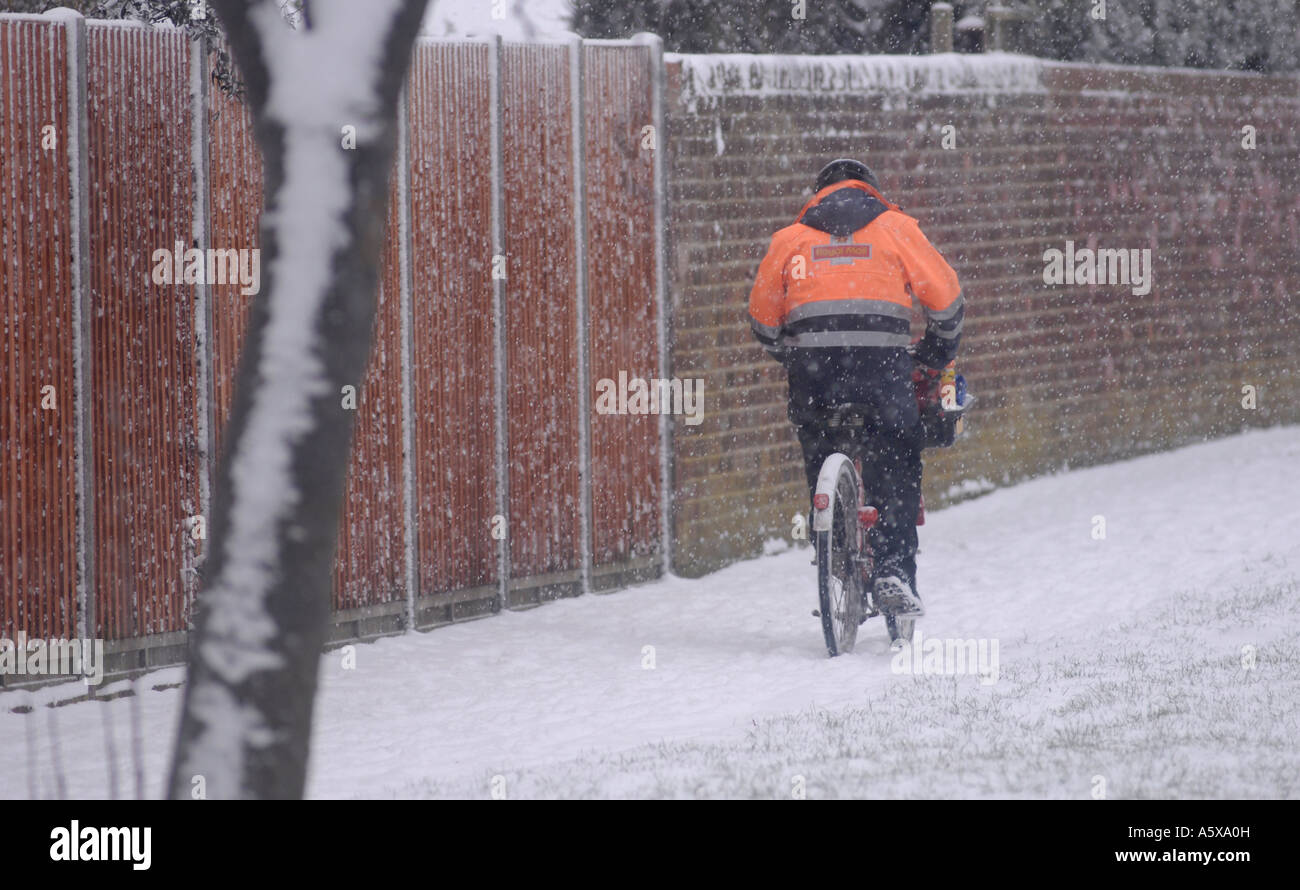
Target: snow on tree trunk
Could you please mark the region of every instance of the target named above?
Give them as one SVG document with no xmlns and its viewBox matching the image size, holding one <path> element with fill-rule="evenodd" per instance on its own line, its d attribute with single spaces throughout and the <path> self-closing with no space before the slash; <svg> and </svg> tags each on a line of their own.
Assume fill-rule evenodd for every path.
<svg viewBox="0 0 1300 890">
<path fill-rule="evenodd" d="M 264 165 L 265 203 L 262 221 L 262 292 L 252 303 L 226 441 L 214 493 L 210 554 L 203 574 L 180 727 L 168 786 L 172 798 L 204 794 L 210 798 L 294 798 L 303 795 L 320 653 L 327 635 L 339 521 L 355 412 L 342 408 L 342 386 L 359 386 L 368 362 L 397 124 L 396 105 L 427 0 L 319 0 L 303 4 L 295 29 L 287 25 L 276 0 L 213 0 L 242 76 Z M 347 127 L 355 128 L 355 149 L 345 148 Z"/>
</svg>

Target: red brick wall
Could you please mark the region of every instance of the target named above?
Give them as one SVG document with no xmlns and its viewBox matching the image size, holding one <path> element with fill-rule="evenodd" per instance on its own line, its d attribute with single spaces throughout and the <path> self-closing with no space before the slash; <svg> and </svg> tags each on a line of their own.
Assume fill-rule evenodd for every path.
<svg viewBox="0 0 1300 890">
<path fill-rule="evenodd" d="M 771 232 L 793 220 L 820 165 L 834 156 L 861 156 L 873 167 L 887 196 L 904 206 L 957 270 L 969 301 L 959 367 L 981 399 L 968 436 L 952 449 L 926 452 L 925 495 L 932 507 L 958 496 L 959 485 L 984 488 L 1060 468 L 1111 460 L 1257 426 L 1300 421 L 1300 388 L 1290 362 L 1300 338 L 1294 293 L 1300 286 L 1300 187 L 1300 78 L 1052 64 L 1016 57 L 815 58 L 670 56 L 667 97 L 670 295 L 673 314 L 673 373 L 705 380 L 705 420 L 699 426 L 674 425 L 676 570 L 694 575 L 759 552 L 766 537 L 790 538 L 792 515 L 807 507 L 797 443 L 786 418 L 784 373 L 753 341 L 745 321 L 748 289 Z M 1043 252 L 1069 239 L 1079 247 L 1151 248 L 1154 271 L 1151 293 L 1136 297 L 1129 286 L 1045 285 Z M 1257 386 L 1257 409 L 1242 407 L 1242 385 Z M 1255 126 L 1256 148 L 1243 148 L 1243 126 Z M 941 127 L 954 126 L 955 147 L 944 149 Z"/>
</svg>

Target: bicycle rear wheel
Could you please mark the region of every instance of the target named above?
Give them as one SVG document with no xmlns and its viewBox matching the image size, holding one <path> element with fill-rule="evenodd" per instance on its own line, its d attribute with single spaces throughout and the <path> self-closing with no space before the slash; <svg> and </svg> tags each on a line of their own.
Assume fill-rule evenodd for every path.
<svg viewBox="0 0 1300 890">
<path fill-rule="evenodd" d="M 832 657 L 852 651 L 861 619 L 862 605 L 858 559 L 858 481 L 852 462 L 845 456 L 837 453 L 828 458 L 822 469 L 817 490 L 817 495 L 828 494 L 827 507 L 815 511 L 814 522 L 817 552 L 819 609 L 828 653 Z"/>
</svg>

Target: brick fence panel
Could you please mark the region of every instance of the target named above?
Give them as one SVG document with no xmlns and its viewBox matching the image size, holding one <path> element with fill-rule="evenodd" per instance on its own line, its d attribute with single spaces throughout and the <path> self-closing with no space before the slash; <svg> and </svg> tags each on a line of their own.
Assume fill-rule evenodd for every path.
<svg viewBox="0 0 1300 890">
<path fill-rule="evenodd" d="M 90 399 L 93 456 L 96 626 L 91 635 L 116 640 L 185 629 L 196 584 L 196 549 L 188 522 L 200 512 L 200 437 L 194 285 L 181 282 L 154 283 L 154 250 L 193 247 L 195 180 L 191 156 L 190 45 L 182 32 L 89 22 L 87 37 L 90 293 Z"/>
<path fill-rule="evenodd" d="M 0 410 L 0 617 L 0 638 L 13 639 L 20 630 L 32 637 L 71 636 L 76 633 L 75 449 L 76 411 L 74 312 L 70 140 L 68 106 L 69 32 L 63 25 L 24 19 L 0 20 L 0 72 L 43 71 L 41 78 L 4 77 L 0 84 L 0 358 L 7 404 Z"/>
<path fill-rule="evenodd" d="M 653 74 L 649 49 L 594 45 L 585 48 L 586 215 L 590 369 L 592 384 L 603 379 L 618 384 L 620 371 L 630 378 L 656 378 L 659 357 L 656 327 L 655 268 L 653 251 L 621 249 L 626 243 L 654 244 L 654 151 L 642 147 L 644 126 L 652 122 L 649 81 Z M 605 586 L 600 568 L 619 569 L 611 579 L 627 578 L 626 566 L 635 564 L 633 575 L 655 574 L 660 530 L 660 447 L 657 415 L 591 414 L 593 504 L 592 557 L 596 570 L 592 586 Z"/>
<path fill-rule="evenodd" d="M 417 45 L 409 81 L 411 214 L 414 465 L 418 594 L 428 598 L 433 621 L 453 617 L 456 596 L 494 600 L 498 578 L 496 541 L 489 534 L 496 509 L 496 442 L 494 421 L 491 202 L 490 48 L 484 43 Z"/>
<path fill-rule="evenodd" d="M 568 46 L 506 43 L 502 56 L 506 298 L 505 305 L 509 498 L 508 535 L 512 584 L 511 605 L 579 591 L 580 552 L 579 403 L 575 371 L 578 359 L 573 181 L 572 100 Z"/>
</svg>

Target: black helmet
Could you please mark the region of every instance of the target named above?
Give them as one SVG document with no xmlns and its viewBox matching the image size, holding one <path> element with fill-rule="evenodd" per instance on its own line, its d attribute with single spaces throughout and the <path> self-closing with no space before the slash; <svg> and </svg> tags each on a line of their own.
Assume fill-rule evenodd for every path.
<svg viewBox="0 0 1300 890">
<path fill-rule="evenodd" d="M 856 180 L 865 182 L 874 188 L 879 189 L 879 185 L 873 173 L 866 165 L 859 161 L 847 158 L 840 158 L 832 161 L 823 167 L 817 177 L 815 190 L 819 192 L 828 186 L 844 180 Z"/>
</svg>

